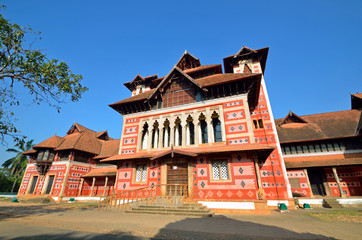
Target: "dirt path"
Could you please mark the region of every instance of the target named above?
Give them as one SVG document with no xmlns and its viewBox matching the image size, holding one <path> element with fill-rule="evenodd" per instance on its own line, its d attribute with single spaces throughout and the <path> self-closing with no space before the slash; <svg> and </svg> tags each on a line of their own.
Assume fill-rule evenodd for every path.
<svg viewBox="0 0 362 240">
<path fill-rule="evenodd" d="M 99 211 L 84 205 L 55 205 L 17 204 L 0 202 L 0 239 L 110 239 L 361 239 L 362 233 L 362 224 L 358 223 L 328 222 L 307 215 L 301 210 L 284 213 L 275 212 L 270 215 L 217 215 L 211 218 L 195 218 L 184 216 L 173 216 L 138 214 L 126 214 L 122 212 L 108 211 Z"/>
</svg>

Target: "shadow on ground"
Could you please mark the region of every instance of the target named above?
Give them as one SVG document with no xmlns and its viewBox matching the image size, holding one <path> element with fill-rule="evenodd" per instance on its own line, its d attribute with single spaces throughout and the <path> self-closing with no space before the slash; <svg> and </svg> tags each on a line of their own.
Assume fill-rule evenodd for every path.
<svg viewBox="0 0 362 240">
<path fill-rule="evenodd" d="M 287 230 L 288 226 L 284 228 L 255 223 L 251 222 L 232 219 L 222 215 L 219 215 L 211 218 L 188 218 L 178 221 L 170 223 L 163 228 L 153 237 L 142 237 L 136 236 L 129 232 L 122 232 L 114 231 L 107 234 L 102 234 L 89 232 L 73 231 L 50 228 L 19 225 L 12 226 L 15 228 L 24 227 L 21 233 L 12 234 L 6 232 L 0 239 L 1 240 L 9 239 L 13 240 L 28 239 L 45 239 L 49 240 L 68 239 L 78 240 L 83 239 L 93 240 L 100 239 L 150 239 L 154 240 L 165 239 L 193 239 L 197 240 L 206 239 L 256 239 L 260 240 L 273 239 L 336 239 L 318 234 L 313 234 L 305 232 L 301 233 Z"/>
<path fill-rule="evenodd" d="M 14 204 L 10 205 L 0 206 L 0 221 L 4 221 L 4 220 L 12 218 L 21 218 L 29 216 L 37 215 L 38 216 L 44 215 L 52 213 L 63 213 L 67 211 L 77 209 L 83 211 L 85 211 L 93 208 L 94 209 L 98 206 L 94 205 L 76 205 L 72 206 L 72 205 L 50 204 L 40 204 L 32 205 L 34 204 L 24 205 L 19 205 Z"/>
</svg>

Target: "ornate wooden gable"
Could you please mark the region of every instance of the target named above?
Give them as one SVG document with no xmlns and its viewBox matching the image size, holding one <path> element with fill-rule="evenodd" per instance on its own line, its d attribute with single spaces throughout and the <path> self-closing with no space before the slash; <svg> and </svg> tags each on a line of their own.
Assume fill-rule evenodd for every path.
<svg viewBox="0 0 362 240">
<path fill-rule="evenodd" d="M 201 66 L 200 61 L 200 60 L 191 54 L 186 51 L 185 52 L 176 64 L 176 66 L 182 70 L 190 69 L 195 68 Z"/>
<path fill-rule="evenodd" d="M 307 123 L 304 119 L 300 117 L 291 111 L 289 111 L 289 112 L 286 117 L 285 117 L 280 125 L 294 123 Z"/>
</svg>

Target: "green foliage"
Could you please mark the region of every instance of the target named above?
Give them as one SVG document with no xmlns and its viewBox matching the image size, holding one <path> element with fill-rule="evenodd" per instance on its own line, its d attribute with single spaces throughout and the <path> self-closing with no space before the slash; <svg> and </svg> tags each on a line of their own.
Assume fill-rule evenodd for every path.
<svg viewBox="0 0 362 240">
<path fill-rule="evenodd" d="M 21 154 L 24 152 L 30 150 L 34 146 L 33 141 L 35 140 L 30 140 L 25 143 L 21 141 L 14 146 L 18 148 L 10 148 L 5 151 L 13 153 L 16 155 L 14 157 L 7 160 L 2 164 L 3 167 L 8 170 L 8 179 L 10 179 L 13 185 L 12 186 L 11 191 L 14 191 L 16 185 L 20 186 L 22 178 L 26 169 L 28 161 L 28 158 L 24 155 Z"/>
<path fill-rule="evenodd" d="M 0 169 L 0 192 L 10 192 L 13 184 L 14 178 L 13 180 L 10 176 L 10 172 L 9 169 Z"/>
<path fill-rule="evenodd" d="M 0 135 L 4 141 L 4 136 L 9 136 L 13 137 L 15 141 L 21 141 L 22 137 L 13 123 L 15 119 L 14 113 L 11 109 L 21 104 L 20 99 L 15 90 L 15 85 L 25 88 L 32 97 L 34 103 L 39 104 L 44 102 L 55 108 L 59 112 L 61 108 L 60 105 L 68 100 L 74 101 L 78 101 L 83 93 L 89 89 L 81 85 L 82 76 L 72 73 L 67 63 L 56 59 L 48 59 L 44 53 L 40 50 L 34 50 L 25 46 L 26 38 L 39 36 L 39 33 L 34 32 L 30 27 L 23 27 L 15 23 L 11 23 L 0 14 Z M 0 5 L 0 10 L 5 7 Z"/>
</svg>

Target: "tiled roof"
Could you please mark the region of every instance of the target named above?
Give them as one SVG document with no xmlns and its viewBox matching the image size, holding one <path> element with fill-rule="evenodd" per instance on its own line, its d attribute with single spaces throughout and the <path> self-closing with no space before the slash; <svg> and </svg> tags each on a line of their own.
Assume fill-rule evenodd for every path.
<svg viewBox="0 0 362 240">
<path fill-rule="evenodd" d="M 362 100 L 362 93 L 355 93 L 357 94 L 352 94 L 352 96 L 354 96 L 358 98 L 361 98 Z"/>
<path fill-rule="evenodd" d="M 203 146 L 187 148 L 177 149 L 173 150 L 178 153 L 176 154 L 193 156 L 195 155 L 221 153 L 239 152 L 248 151 L 254 151 L 261 156 L 260 157 L 265 159 L 274 149 L 274 147 L 260 144 L 241 144 L 237 145 L 229 145 L 207 146 Z M 158 151 L 143 151 L 132 154 L 123 154 L 114 156 L 101 160 L 101 162 L 108 162 L 120 160 L 148 159 L 165 155 L 169 154 L 171 150 L 160 150 Z"/>
<path fill-rule="evenodd" d="M 206 87 L 223 84 L 230 82 L 232 82 L 238 80 L 242 80 L 251 78 L 256 76 L 261 77 L 261 74 L 249 73 L 227 73 L 223 74 L 218 74 L 212 75 L 194 80 L 199 83 L 201 86 Z"/>
<path fill-rule="evenodd" d="M 100 154 L 93 159 L 101 159 L 113 156 L 118 154 L 119 149 L 120 145 L 120 139 L 117 139 L 115 140 L 104 141 L 102 144 L 102 145 Z"/>
<path fill-rule="evenodd" d="M 23 152 L 22 151 L 22 155 L 31 155 L 37 153 L 37 150 L 31 149 L 30 150 Z"/>
<path fill-rule="evenodd" d="M 53 149 L 58 147 L 65 139 L 61 137 L 55 135 L 38 144 L 33 147 L 34 149 L 39 148 L 49 148 Z"/>
<path fill-rule="evenodd" d="M 91 177 L 112 176 L 116 176 L 117 172 L 117 170 L 116 165 L 115 167 L 101 168 L 94 168 L 92 169 L 87 173 L 81 176 L 84 177 Z"/>
<path fill-rule="evenodd" d="M 201 78 L 195 79 L 193 80 L 198 84 L 203 87 L 207 87 L 217 85 L 224 84 L 230 82 L 232 82 L 238 80 L 245 80 L 250 79 L 254 77 L 261 78 L 261 74 L 249 73 L 227 73 L 225 74 L 217 74 Z M 151 90 L 142 93 L 111 104 L 108 106 L 115 106 L 121 104 L 140 101 L 148 99 L 153 93 L 154 93 L 155 89 L 151 89 Z"/>
<path fill-rule="evenodd" d="M 276 119 L 275 121 L 279 137 L 281 143 L 286 142 L 316 140 L 332 138 L 348 137 L 355 136 L 356 134 L 357 125 L 361 116 L 361 110 L 347 110 L 343 111 L 332 112 L 301 116 L 307 123 L 297 123 L 281 124 L 284 119 Z"/>
<path fill-rule="evenodd" d="M 184 72 L 188 74 L 192 73 L 206 70 L 214 68 L 217 68 L 221 70 L 221 64 L 214 64 L 212 65 L 203 65 L 195 68 L 187 69 L 182 72 Z"/>
</svg>

